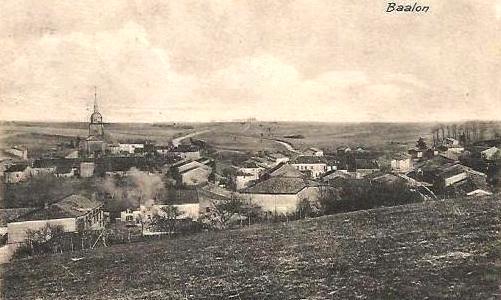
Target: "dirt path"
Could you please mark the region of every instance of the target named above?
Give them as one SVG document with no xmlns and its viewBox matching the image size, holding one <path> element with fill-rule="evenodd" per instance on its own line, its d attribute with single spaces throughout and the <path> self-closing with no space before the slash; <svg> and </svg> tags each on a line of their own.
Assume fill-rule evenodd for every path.
<svg viewBox="0 0 501 300">
<path fill-rule="evenodd" d="M 295 153 L 299 153 L 301 152 L 293 148 L 292 144 L 289 143 L 284 141 L 274 139 L 270 139 L 270 140 L 280 144 L 286 147 L 287 149 L 288 150 Z"/>
<path fill-rule="evenodd" d="M 175 138 L 172 140 L 172 144 L 176 147 L 180 144 L 182 140 L 192 137 L 209 132 L 212 130 L 207 129 L 209 130 L 204 130 L 195 132 L 179 137 Z"/>
</svg>

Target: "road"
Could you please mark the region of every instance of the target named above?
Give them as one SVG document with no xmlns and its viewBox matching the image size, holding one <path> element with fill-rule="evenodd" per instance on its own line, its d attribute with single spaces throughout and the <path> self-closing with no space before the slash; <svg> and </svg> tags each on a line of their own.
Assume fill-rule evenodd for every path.
<svg viewBox="0 0 501 300">
<path fill-rule="evenodd" d="M 210 130 L 201 130 L 203 131 L 199 131 L 195 132 L 182 136 L 175 138 L 172 140 L 172 144 L 176 147 L 179 146 L 182 140 L 186 139 L 202 134 L 212 131 Z"/>
<path fill-rule="evenodd" d="M 271 140 L 280 144 L 286 147 L 287 149 L 288 150 L 295 153 L 299 153 L 301 152 L 293 148 L 293 146 L 289 143 L 284 141 L 273 139 L 271 139 Z"/>
</svg>

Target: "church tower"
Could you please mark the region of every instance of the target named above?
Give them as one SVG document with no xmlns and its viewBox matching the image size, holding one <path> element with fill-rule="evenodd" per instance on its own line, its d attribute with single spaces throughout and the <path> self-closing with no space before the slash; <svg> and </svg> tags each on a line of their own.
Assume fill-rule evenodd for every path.
<svg viewBox="0 0 501 300">
<path fill-rule="evenodd" d="M 98 110 L 97 97 L 97 91 L 95 87 L 94 102 L 94 112 L 91 114 L 89 128 L 89 136 L 95 136 L 93 137 L 103 138 L 104 136 L 104 125 L 102 120 L 102 116 L 99 112 Z"/>
</svg>

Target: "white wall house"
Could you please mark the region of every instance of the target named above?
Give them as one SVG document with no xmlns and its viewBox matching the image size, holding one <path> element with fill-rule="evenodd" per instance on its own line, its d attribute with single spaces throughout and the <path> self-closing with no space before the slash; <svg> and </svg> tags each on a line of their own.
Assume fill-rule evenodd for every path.
<svg viewBox="0 0 501 300">
<path fill-rule="evenodd" d="M 291 162 L 291 165 L 298 170 L 302 172 L 306 172 L 311 174 L 312 178 L 317 178 L 328 171 L 330 171 L 327 164 L 324 160 L 319 157 L 315 156 L 300 156 Z"/>
<path fill-rule="evenodd" d="M 73 232 L 81 230 L 94 230 L 103 229 L 105 220 L 102 208 L 103 204 L 97 201 L 78 195 L 72 195 L 65 198 L 60 201 L 40 210 L 36 210 L 23 216 L 17 221 L 8 223 L 7 227 L 9 244 L 25 242 L 27 236 L 27 232 L 39 230 L 48 225 L 54 226 L 58 225 L 62 226 L 64 231 L 69 232 Z"/>
<path fill-rule="evenodd" d="M 395 172 L 401 173 L 405 173 L 411 171 L 413 165 L 412 160 L 410 157 L 401 155 L 403 156 L 398 156 L 393 158 L 391 161 L 391 170 Z"/>
<path fill-rule="evenodd" d="M 305 199 L 312 202 L 317 201 L 319 196 L 319 192 L 318 187 L 311 185 L 305 180 L 301 178 L 272 177 L 267 179 L 241 191 L 241 196 L 255 204 L 260 206 L 265 211 L 274 214 L 290 214 L 296 212 L 299 202 Z"/>
<path fill-rule="evenodd" d="M 119 152 L 125 152 L 130 154 L 134 154 L 136 149 L 144 149 L 144 143 L 120 143 L 119 142 L 118 147 Z"/>
</svg>

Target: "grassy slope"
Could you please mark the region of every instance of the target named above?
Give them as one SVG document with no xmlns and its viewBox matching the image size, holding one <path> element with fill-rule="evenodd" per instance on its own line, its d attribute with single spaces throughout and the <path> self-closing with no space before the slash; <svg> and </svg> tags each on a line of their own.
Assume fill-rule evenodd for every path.
<svg viewBox="0 0 501 300">
<path fill-rule="evenodd" d="M 501 210 L 501 200 L 486 199 L 482 200 L 452 200 L 336 215 L 285 224 L 265 225 L 217 233 L 207 233 L 170 241 L 166 240 L 105 248 L 90 252 L 59 255 L 39 259 L 19 261 L 6 265 L 3 274 L 6 298 L 26 299 L 38 296 L 47 299 L 75 297 L 89 299 L 129 299 L 204 298 L 239 299 L 286 298 L 291 299 L 360 298 L 464 298 L 485 299 L 500 293 L 498 287 L 501 271 L 499 237 Z M 85 256 L 83 260 L 73 263 L 69 257 Z"/>
</svg>

